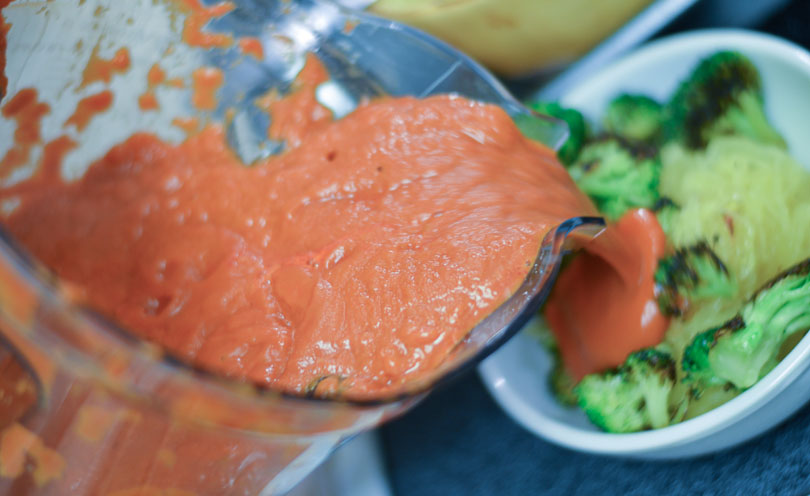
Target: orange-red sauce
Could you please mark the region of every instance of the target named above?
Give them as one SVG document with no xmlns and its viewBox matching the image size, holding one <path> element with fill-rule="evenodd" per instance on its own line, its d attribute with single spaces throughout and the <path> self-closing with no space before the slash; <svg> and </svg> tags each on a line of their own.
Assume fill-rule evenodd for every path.
<svg viewBox="0 0 810 496">
<path fill-rule="evenodd" d="M 178 83 L 182 87 L 182 80 L 174 79 L 167 81 L 165 72 L 158 63 L 154 63 L 147 74 L 147 90 L 138 97 L 139 108 L 143 111 L 151 111 L 158 110 L 160 106 L 155 93 L 156 87 L 164 83 L 170 86 L 177 87 Z"/>
<path fill-rule="evenodd" d="M 114 74 L 126 72 L 130 67 L 131 61 L 129 51 L 125 46 L 117 50 L 112 58 L 108 59 L 101 58 L 98 54 L 98 44 L 93 49 L 89 60 L 83 72 L 82 87 L 88 85 L 93 82 L 100 81 L 106 83 L 110 83 Z"/>
<path fill-rule="evenodd" d="M 146 134 L 135 135 L 92 166 L 81 180 L 68 185 L 46 173 L 4 192 L 21 197 L 21 204 L 4 223 L 27 248 L 64 278 L 84 288 L 88 301 L 132 330 L 203 366 L 288 390 L 303 391 L 328 375 L 321 388 L 340 388 L 355 396 L 382 394 L 437 366 L 469 329 L 511 295 L 528 272 L 545 232 L 566 218 L 594 211 L 549 150 L 525 139 L 502 110 L 458 98 L 436 97 L 424 100 L 393 99 L 367 104 L 342 120 L 323 125 L 319 113 L 301 114 L 320 125 L 295 127 L 296 142 L 286 154 L 254 167 L 244 167 L 228 150 L 221 130 L 212 126 L 175 147 Z M 307 71 L 299 87 L 307 88 L 323 74 Z M 310 109 L 311 101 L 295 96 L 291 99 Z M 280 106 L 289 113 L 301 109 Z"/>
<path fill-rule="evenodd" d="M 230 34 L 205 32 L 203 29 L 210 20 L 224 15 L 234 9 L 234 5 L 229 2 L 222 2 L 209 7 L 204 6 L 199 0 L 180 0 L 181 8 L 188 13 L 183 27 L 182 38 L 185 43 L 191 46 L 197 46 L 205 48 L 226 48 L 233 44 L 233 38 Z"/>
<path fill-rule="evenodd" d="M 260 40 L 256 38 L 248 37 L 239 39 L 238 43 L 241 50 L 243 54 L 252 56 L 256 59 L 260 61 L 264 59 L 264 54 L 263 47 Z"/>
<path fill-rule="evenodd" d="M 138 101 L 139 108 L 143 111 L 151 111 L 159 109 L 159 104 L 155 95 L 153 91 L 148 91 L 139 96 Z"/>
<path fill-rule="evenodd" d="M 4 345 L 0 349 L 0 431 L 23 417 L 37 402 L 37 386 L 35 380 L 30 373 Z"/>
<path fill-rule="evenodd" d="M 224 82 L 224 75 L 220 69 L 208 67 L 204 67 L 195 70 L 192 74 L 193 87 L 192 104 L 196 109 L 210 111 L 215 110 L 218 101 L 216 95 L 217 92 Z"/>
<path fill-rule="evenodd" d="M 147 74 L 147 82 L 150 87 L 156 86 L 164 82 L 166 78 L 165 72 L 158 63 L 155 63 L 150 69 Z"/>
<path fill-rule="evenodd" d="M 30 470 L 35 484 L 40 487 L 61 476 L 64 470 L 65 461 L 59 453 L 43 445 L 39 437 L 20 424 L 16 423 L 3 430 L 0 434 L 0 477 L 13 478 L 19 477 L 25 469 Z M 30 464 L 32 468 L 26 467 L 26 464 Z"/>
<path fill-rule="evenodd" d="M 5 177 L 12 171 L 28 162 L 32 147 L 41 141 L 40 128 L 42 118 L 50 112 L 50 108 L 48 104 L 38 101 L 38 94 L 36 89 L 22 89 L 13 97 L 6 100 L 2 108 L 2 115 L 7 119 L 14 119 L 17 125 L 14 135 L 14 144 L 6 153 L 0 161 L 0 177 Z"/>
<path fill-rule="evenodd" d="M 7 78 L 5 74 L 7 41 L 7 35 L 11 27 L 11 23 L 6 23 L 2 11 L 10 4 L 12 0 L 0 0 L 0 98 L 5 97 L 7 90 Z"/>
<path fill-rule="evenodd" d="M 96 94 L 84 98 L 79 101 L 76 109 L 72 115 L 65 121 L 65 126 L 74 125 L 79 132 L 83 131 L 87 126 L 94 116 L 109 109 L 113 102 L 113 94 L 110 90 L 105 90 Z"/>
<path fill-rule="evenodd" d="M 196 118 L 176 118 L 172 120 L 172 125 L 182 130 L 188 135 L 194 134 L 200 130 L 200 121 Z"/>
<path fill-rule="evenodd" d="M 273 118 L 268 132 L 270 138 L 284 140 L 291 146 L 299 146 L 305 136 L 330 124 L 332 120 L 331 112 L 320 104 L 317 100 L 315 92 L 316 87 L 329 79 L 329 75 L 325 68 L 314 55 L 310 54 L 305 65 L 294 84 L 295 92 L 281 99 L 275 89 L 257 100 L 257 106 L 267 110 Z"/>
<path fill-rule="evenodd" d="M 560 275 L 546 306 L 545 315 L 557 340 L 565 366 L 577 381 L 587 374 L 620 365 L 631 352 L 660 343 L 670 322 L 659 312 L 654 293 L 654 275 L 658 260 L 665 255 L 666 238 L 654 214 L 647 209 L 629 210 L 618 222 L 586 246 L 586 252 L 578 255 Z"/>
</svg>

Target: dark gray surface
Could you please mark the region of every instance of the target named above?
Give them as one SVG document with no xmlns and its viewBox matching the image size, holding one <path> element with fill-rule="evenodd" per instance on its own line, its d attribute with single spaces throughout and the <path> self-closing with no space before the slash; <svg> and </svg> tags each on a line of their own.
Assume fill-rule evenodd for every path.
<svg viewBox="0 0 810 496">
<path fill-rule="evenodd" d="M 608 494 L 645 495 L 810 494 L 810 405 L 779 427 L 741 446 L 708 456 L 681 461 L 653 462 L 624 460 L 576 453 L 540 440 L 511 421 L 490 398 L 476 376 L 470 375 L 448 389 L 437 392 L 406 416 L 383 427 L 381 433 L 391 485 L 397 495 L 501 495 L 526 494 L 577 495 Z M 810 0 L 776 1 L 781 7 L 764 19 L 741 12 L 723 17 L 721 6 L 762 9 L 759 1 L 703 0 L 666 32 L 670 33 L 693 28 L 717 26 L 748 26 L 784 37 L 810 49 Z"/>
<path fill-rule="evenodd" d="M 446 390 L 438 392 L 405 417 L 384 427 L 382 433 L 391 484 L 397 495 L 581 495 L 615 494 L 668 496 L 673 495 L 735 494 L 754 495 L 779 494 L 810 494 L 810 408 L 805 408 L 786 423 L 767 434 L 736 448 L 703 457 L 677 461 L 636 461 L 590 455 L 574 452 L 543 441 L 509 420 L 488 395 L 476 376 L 470 376 Z"/>
</svg>

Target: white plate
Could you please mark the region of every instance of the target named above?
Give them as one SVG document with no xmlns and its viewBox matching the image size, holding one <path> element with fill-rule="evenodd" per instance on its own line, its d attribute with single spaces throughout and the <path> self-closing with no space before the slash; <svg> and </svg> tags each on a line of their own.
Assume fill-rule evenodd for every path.
<svg viewBox="0 0 810 496">
<path fill-rule="evenodd" d="M 524 332 L 518 335 L 478 368 L 488 390 L 507 413 L 526 429 L 554 443 L 585 452 L 643 458 L 674 458 L 704 454 L 732 446 L 758 435 L 780 423 L 810 399 L 810 335 L 804 338 L 774 370 L 750 389 L 727 403 L 701 416 L 664 429 L 630 434 L 607 434 L 594 427 L 579 410 L 564 408 L 556 402 L 547 385 L 547 377 L 551 364 L 550 356 L 535 339 Z M 773 36 L 738 30 L 707 30 L 678 35 L 651 43 L 593 76 L 587 81 L 571 89 L 561 100 L 563 104 L 580 109 L 589 119 L 597 121 L 601 111 L 613 97 L 622 92 L 641 92 L 664 100 L 702 57 L 722 49 L 737 50 L 749 56 L 761 72 L 768 116 L 789 144 L 791 154 L 806 167 L 810 167 L 810 52 Z"/>
</svg>

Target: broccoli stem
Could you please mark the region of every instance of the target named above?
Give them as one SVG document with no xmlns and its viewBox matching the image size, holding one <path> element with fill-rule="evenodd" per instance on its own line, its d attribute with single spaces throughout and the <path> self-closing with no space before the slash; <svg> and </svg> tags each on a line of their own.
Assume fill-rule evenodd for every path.
<svg viewBox="0 0 810 496">
<path fill-rule="evenodd" d="M 705 332 L 697 336 L 685 351 L 682 363 L 688 381 L 703 387 L 729 383 L 740 389 L 750 388 L 775 366 L 782 343 L 792 335 L 810 329 L 810 258 L 778 276 L 760 290 L 743 308 L 737 316 L 722 326 Z"/>
</svg>

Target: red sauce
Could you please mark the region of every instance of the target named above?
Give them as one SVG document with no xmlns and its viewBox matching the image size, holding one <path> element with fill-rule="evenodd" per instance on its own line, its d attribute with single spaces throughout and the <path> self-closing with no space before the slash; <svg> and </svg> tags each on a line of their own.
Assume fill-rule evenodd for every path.
<svg viewBox="0 0 810 496">
<path fill-rule="evenodd" d="M 157 62 L 150 69 L 147 74 L 147 82 L 150 87 L 156 86 L 164 82 L 166 78 L 165 70 L 164 72 Z"/>
<path fill-rule="evenodd" d="M 147 90 L 139 96 L 138 100 L 139 108 L 143 111 L 153 111 L 159 109 L 159 104 L 155 92 L 156 87 L 164 83 L 171 86 L 176 86 L 179 80 L 175 79 L 166 82 L 166 74 L 159 64 L 155 62 L 147 73 Z M 179 85 L 182 87 L 182 80 Z"/>
<path fill-rule="evenodd" d="M 77 107 L 73 114 L 65 121 L 65 126 L 74 125 L 79 132 L 83 131 L 87 126 L 94 116 L 107 110 L 111 107 L 113 100 L 113 95 L 111 91 L 106 90 L 101 92 L 84 98 L 78 102 Z"/>
<path fill-rule="evenodd" d="M 110 83 L 112 76 L 116 73 L 125 73 L 130 67 L 131 62 L 128 49 L 125 46 L 117 50 L 111 59 L 103 59 L 98 54 L 98 44 L 93 49 L 89 60 L 83 72 L 83 78 L 81 87 L 88 85 L 93 82 L 101 81 L 105 83 Z"/>
<path fill-rule="evenodd" d="M 357 24 L 357 21 L 347 20 L 344 24 L 342 31 L 344 34 L 348 35 L 353 31 Z"/>
<path fill-rule="evenodd" d="M 13 170 L 28 163 L 31 148 L 41 141 L 40 126 L 42 118 L 50 112 L 50 108 L 48 104 L 38 101 L 38 94 L 36 89 L 22 89 L 12 98 L 8 100 L 2 108 L 2 115 L 7 119 L 15 119 L 17 127 L 14 134 L 14 146 L 10 148 L 0 162 L 0 177 L 5 177 Z"/>
<path fill-rule="evenodd" d="M 329 125 L 332 120 L 331 112 L 320 104 L 316 99 L 315 90 L 318 85 L 328 80 L 329 75 L 324 66 L 317 60 L 316 56 L 310 54 L 304 67 L 294 83 L 295 92 L 283 98 L 274 90 L 257 101 L 258 107 L 268 110 L 272 118 L 268 133 L 270 138 L 284 140 L 291 146 L 298 146 L 302 141 L 305 135 Z"/>
<path fill-rule="evenodd" d="M 198 119 L 194 118 L 176 118 L 172 120 L 172 125 L 181 129 L 188 135 L 196 134 L 200 129 L 200 123 Z"/>
<path fill-rule="evenodd" d="M 217 102 L 216 93 L 222 85 L 224 81 L 224 76 L 221 70 L 216 68 L 204 67 L 195 70 L 192 74 L 193 87 L 192 104 L 196 109 L 211 111 L 216 109 Z"/>
<path fill-rule="evenodd" d="M 238 43 L 241 50 L 243 54 L 252 56 L 256 59 L 260 61 L 264 59 L 264 54 L 263 47 L 260 40 L 256 38 L 246 37 L 248 38 L 241 38 Z"/>
<path fill-rule="evenodd" d="M 209 33 L 202 31 L 206 24 L 213 18 L 220 17 L 234 9 L 234 4 L 228 2 L 224 2 L 216 4 L 210 7 L 206 7 L 198 0 L 182 0 L 180 3 L 182 9 L 188 12 L 184 25 L 182 34 L 182 38 L 185 43 L 191 46 L 197 46 L 205 48 L 226 48 L 232 45 L 233 39 L 231 35 L 220 33 Z"/>
<path fill-rule="evenodd" d="M 5 73 L 7 41 L 7 35 L 11 27 L 11 23 L 6 23 L 2 11 L 10 4 L 12 0 L 0 0 L 0 98 L 5 97 L 7 90 L 7 79 Z"/>
<path fill-rule="evenodd" d="M 183 79 L 179 78 L 172 78 L 165 81 L 165 84 L 170 87 L 179 88 L 184 88 L 185 86 Z"/>
<path fill-rule="evenodd" d="M 139 96 L 138 100 L 139 108 L 143 111 L 151 111 L 159 109 L 159 104 L 155 95 L 153 91 L 147 91 L 147 92 Z"/>
<path fill-rule="evenodd" d="M 421 100 L 407 98 L 373 102 L 334 123 L 295 129 L 300 145 L 263 164 L 246 168 L 229 153 L 221 129 L 209 128 L 174 147 L 144 133 L 128 139 L 91 167 L 81 180 L 67 185 L 56 178 L 20 184 L 5 193 L 19 195 L 23 202 L 5 222 L 13 235 L 62 277 L 84 288 L 88 302 L 144 336 L 193 361 L 232 376 L 244 377 L 285 390 L 302 391 L 331 375 L 318 389 L 339 388 L 354 396 L 382 394 L 436 367 L 470 328 L 508 298 L 525 277 L 547 230 L 566 218 L 594 211 L 549 150 L 524 138 L 501 109 L 445 96 Z M 308 109 L 311 102 L 293 97 Z"/>
<path fill-rule="evenodd" d="M 37 486 L 43 486 L 52 480 L 59 478 L 64 470 L 65 462 L 61 455 L 52 449 L 45 446 L 37 435 L 31 432 L 23 426 L 15 423 L 3 430 L 0 436 L 0 477 L 17 478 L 26 470 L 31 470 L 33 480 Z M 32 468 L 26 466 L 27 462 Z"/>
<path fill-rule="evenodd" d="M 618 222 L 586 246 L 586 252 L 578 255 L 560 275 L 546 305 L 545 315 L 557 340 L 566 369 L 578 380 L 589 373 L 600 371 L 623 363 L 628 354 L 639 349 L 656 345 L 662 341 L 670 321 L 659 313 L 654 293 L 654 275 L 658 260 L 665 255 L 666 238 L 654 214 L 647 209 L 630 210 Z"/>
<path fill-rule="evenodd" d="M 0 431 L 23 417 L 37 402 L 37 386 L 35 380 L 26 369 L 6 347 L 2 346 L 0 350 Z"/>
</svg>

